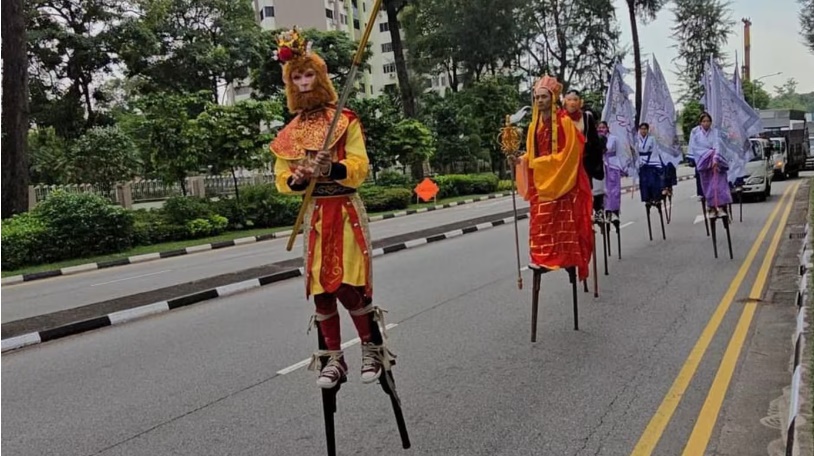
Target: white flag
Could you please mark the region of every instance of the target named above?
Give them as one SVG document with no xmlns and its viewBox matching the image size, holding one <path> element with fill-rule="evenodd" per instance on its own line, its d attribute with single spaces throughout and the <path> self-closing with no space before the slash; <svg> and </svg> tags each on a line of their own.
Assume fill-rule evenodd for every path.
<svg viewBox="0 0 814 456">
<path fill-rule="evenodd" d="M 635 173 L 635 147 L 634 136 L 636 131 L 635 118 L 635 109 L 630 99 L 633 90 L 624 82 L 624 76 L 628 71 L 619 63 L 614 68 L 609 85 L 601 118 L 608 124 L 610 134 L 614 135 L 617 140 L 617 156 L 621 167 L 631 173 Z"/>
<path fill-rule="evenodd" d="M 682 155 L 677 133 L 675 107 L 665 78 L 657 61 L 654 56 L 652 69 L 648 64 L 646 75 L 646 85 L 643 97 L 642 106 L 641 121 L 650 124 L 650 134 L 655 140 L 655 150 L 665 163 L 669 161 L 676 165 L 681 161 Z"/>
</svg>

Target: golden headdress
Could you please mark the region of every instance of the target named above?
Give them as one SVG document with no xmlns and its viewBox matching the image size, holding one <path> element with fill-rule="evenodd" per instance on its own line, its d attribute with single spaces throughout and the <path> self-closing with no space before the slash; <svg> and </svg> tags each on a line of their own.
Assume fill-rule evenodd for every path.
<svg viewBox="0 0 814 456">
<path fill-rule="evenodd" d="M 545 89 L 552 95 L 551 112 L 551 136 L 552 140 L 551 149 L 552 154 L 558 152 L 558 135 L 557 102 L 563 89 L 563 85 L 557 81 L 557 79 L 548 75 L 545 75 L 535 83 L 532 97 L 538 89 Z M 528 130 L 527 139 L 527 151 L 532 154 L 536 151 L 535 147 L 536 131 L 538 127 L 539 111 L 537 104 L 533 99 L 532 104 L 532 119 Z"/>
<path fill-rule="evenodd" d="M 283 80 L 285 85 L 288 109 L 293 113 L 308 109 L 315 105 L 336 103 L 338 97 L 334 87 L 328 75 L 328 68 L 324 60 L 311 49 L 312 43 L 304 38 L 296 26 L 291 29 L 281 33 L 276 37 L 277 47 L 273 54 L 273 58 L 283 63 Z M 292 74 L 297 71 L 303 72 L 309 69 L 316 71 L 316 77 L 313 90 L 309 93 L 300 94 L 292 81 Z"/>
</svg>

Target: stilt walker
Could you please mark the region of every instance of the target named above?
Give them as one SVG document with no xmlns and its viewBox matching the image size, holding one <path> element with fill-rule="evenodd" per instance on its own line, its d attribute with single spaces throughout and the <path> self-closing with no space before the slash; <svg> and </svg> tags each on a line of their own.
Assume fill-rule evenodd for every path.
<svg viewBox="0 0 814 456">
<path fill-rule="evenodd" d="M 577 285 L 578 281 L 587 279 L 589 263 L 594 246 L 594 235 L 592 227 L 592 194 L 589 177 L 583 162 L 584 139 L 566 114 L 557 110 L 555 101 L 561 93 L 562 86 L 554 77 L 544 76 L 534 86 L 534 102 L 531 122 L 527 136 L 527 152 L 519 161 L 520 172 L 528 183 L 528 190 L 524 196 L 530 203 L 529 239 L 530 267 L 533 273 L 532 292 L 532 328 L 531 341 L 536 342 L 537 319 L 541 278 L 543 274 L 557 270 L 567 270 L 572 288 L 574 319 L 574 329 L 579 330 Z"/>
<path fill-rule="evenodd" d="M 696 167 L 698 171 L 706 205 L 706 214 L 709 219 L 714 255 L 718 259 L 716 221 L 720 219 L 725 230 L 731 259 L 733 256 L 731 244 L 729 205 L 733 202 L 727 176 L 729 168 L 729 161 L 721 149 L 720 131 L 712 125 L 713 119 L 706 111 L 699 116 L 699 124 L 691 132 L 689 144 L 689 151 L 695 159 Z"/>
<path fill-rule="evenodd" d="M 653 240 L 651 216 L 651 208 L 655 207 L 658 211 L 663 239 L 666 239 L 662 202 L 662 197 L 664 174 L 661 157 L 654 151 L 655 141 L 649 134 L 649 124 L 641 123 L 639 129 L 639 133 L 636 138 L 637 152 L 639 159 L 639 170 L 641 201 L 645 203 L 648 227 L 649 239 Z"/>
<path fill-rule="evenodd" d="M 603 207 L 604 189 L 603 140 L 599 137 L 597 129 L 597 120 L 592 112 L 584 107 L 584 103 L 579 90 L 571 89 L 565 93 L 563 102 L 566 115 L 571 119 L 577 129 L 582 135 L 585 141 L 583 156 L 583 165 L 589 177 L 593 198 L 593 217 L 594 225 L 600 228 L 603 239 L 603 252 L 606 253 L 605 224 Z M 592 256 L 593 268 L 594 298 L 599 297 L 598 272 L 598 260 L 596 240 L 594 239 Z M 607 276 L 607 258 L 605 258 L 605 268 Z M 585 281 L 585 292 L 589 292 Z M 591 228 L 595 238 L 595 228 Z"/>
<path fill-rule="evenodd" d="M 295 28 L 278 35 L 275 57 L 282 63 L 288 109 L 295 117 L 278 134 L 269 147 L 275 158 L 276 187 L 281 193 L 303 195 L 303 203 L 287 246 L 291 250 L 300 227 L 303 226 L 306 298 L 313 296 L 316 310 L 309 326 L 317 329 L 319 351 L 313 355 L 309 370 L 319 371 L 316 384 L 322 391 L 328 456 L 336 454 L 334 416 L 336 412 L 336 397 L 342 384 L 346 382 L 348 368 L 341 345 L 340 320 L 336 303 L 341 303 L 349 313 L 361 342 L 361 382 L 367 384 L 378 382 L 391 399 L 403 448 L 410 448 L 410 443 L 392 372 L 395 358 L 385 344 L 383 310 L 373 305 L 371 246 L 366 210 L 356 190 L 367 178 L 369 166 L 361 124 L 356 114 L 344 107 L 371 30 L 372 20 L 362 38 L 346 85 L 338 98 L 328 75 L 327 66 Z M 377 0 L 373 9 L 379 9 L 381 0 Z"/>
</svg>

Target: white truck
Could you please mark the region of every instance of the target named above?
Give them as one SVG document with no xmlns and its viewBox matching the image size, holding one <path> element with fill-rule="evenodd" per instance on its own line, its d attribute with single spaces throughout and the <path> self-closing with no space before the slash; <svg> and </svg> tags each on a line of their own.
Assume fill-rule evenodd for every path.
<svg viewBox="0 0 814 456">
<path fill-rule="evenodd" d="M 745 168 L 746 174 L 742 191 L 742 196 L 754 196 L 760 201 L 764 201 L 771 195 L 771 187 L 774 175 L 774 165 L 772 161 L 773 150 L 770 141 L 764 138 L 750 138 L 753 154 L 753 158 L 746 164 Z"/>
</svg>

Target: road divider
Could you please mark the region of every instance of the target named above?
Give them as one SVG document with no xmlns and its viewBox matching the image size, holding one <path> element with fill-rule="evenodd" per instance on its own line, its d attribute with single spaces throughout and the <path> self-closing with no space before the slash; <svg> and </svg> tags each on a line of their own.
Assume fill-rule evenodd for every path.
<svg viewBox="0 0 814 456">
<path fill-rule="evenodd" d="M 201 290 L 194 293 L 169 299 L 136 306 L 77 321 L 69 321 L 50 327 L 12 336 L 2 339 L 2 352 L 13 350 L 36 344 L 134 320 L 222 297 L 236 294 L 304 275 L 304 267 L 293 267 L 242 281 L 229 283 Z M 372 257 L 377 257 L 493 228 L 514 222 L 515 217 L 511 216 L 485 222 L 480 218 L 474 220 L 473 224 L 424 237 L 386 244 L 373 249 Z M 518 214 L 517 219 L 522 220 L 528 218 L 528 208 Z M 17 322 L 11 322 L 3 325 L 3 334 L 7 333 L 6 328 Z M 292 264 L 290 260 L 284 263 Z"/>
</svg>

